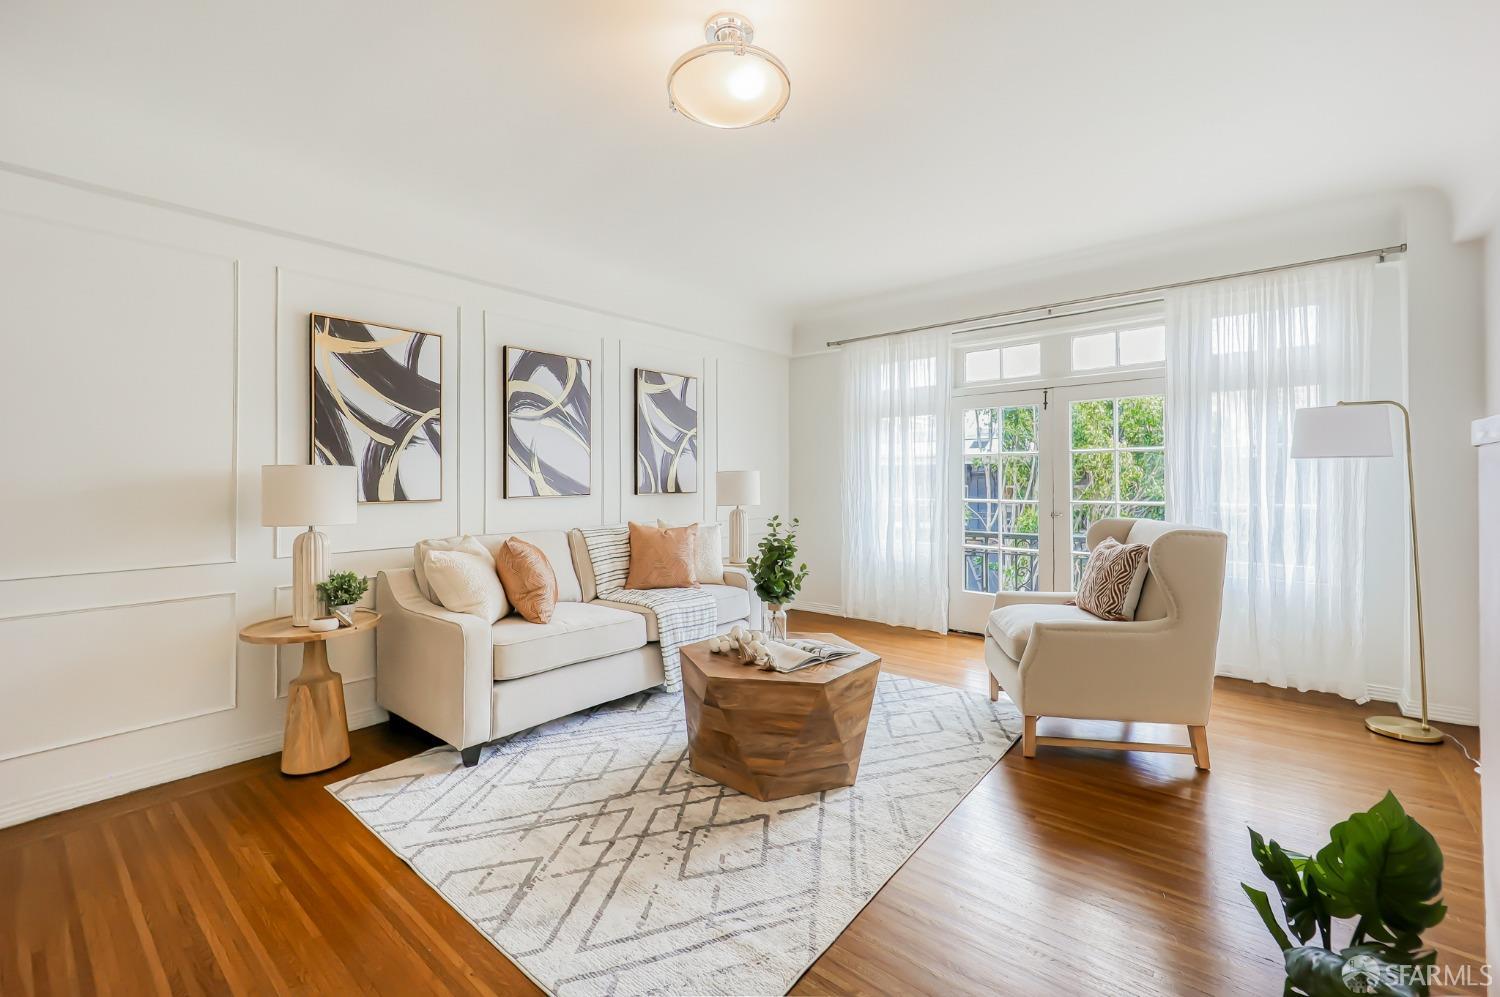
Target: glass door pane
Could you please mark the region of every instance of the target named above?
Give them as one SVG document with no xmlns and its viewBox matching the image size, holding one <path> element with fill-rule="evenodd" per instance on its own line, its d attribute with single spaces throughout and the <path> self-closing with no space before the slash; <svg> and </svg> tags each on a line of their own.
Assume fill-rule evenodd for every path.
<svg viewBox="0 0 1500 997">
<path fill-rule="evenodd" d="M 1050 578 L 1050 543 L 1042 528 L 1050 492 L 1042 463 L 1043 411 L 1040 392 L 1016 392 L 1005 395 L 963 399 L 959 414 L 959 530 L 953 556 L 957 559 L 950 602 L 951 627 L 981 632 L 997 591 L 1040 590 Z"/>
<path fill-rule="evenodd" d="M 1162 393 L 1067 400 L 1068 414 L 1069 532 L 1067 573 L 1070 588 L 1076 591 L 1088 553 L 1086 538 L 1089 527 L 1098 520 L 1113 517 L 1165 519 L 1166 466 L 1165 459 L 1165 401 Z"/>
</svg>

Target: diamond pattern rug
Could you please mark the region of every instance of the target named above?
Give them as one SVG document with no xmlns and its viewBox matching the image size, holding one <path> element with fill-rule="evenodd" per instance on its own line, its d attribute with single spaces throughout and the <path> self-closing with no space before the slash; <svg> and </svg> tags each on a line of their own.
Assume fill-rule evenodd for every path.
<svg viewBox="0 0 1500 997">
<path fill-rule="evenodd" d="M 539 727 L 485 750 L 479 765 L 465 770 L 452 748 L 440 748 L 327 787 L 340 801 L 542 988 L 555 994 L 784 994 L 1019 735 L 1020 718 L 1008 701 L 884 673 L 876 693 L 856 786 L 763 804 L 690 770 L 681 693 L 646 692 Z"/>
</svg>

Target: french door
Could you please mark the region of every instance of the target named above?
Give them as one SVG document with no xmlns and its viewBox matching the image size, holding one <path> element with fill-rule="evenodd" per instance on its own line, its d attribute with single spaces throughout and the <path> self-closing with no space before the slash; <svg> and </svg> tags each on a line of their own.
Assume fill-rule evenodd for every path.
<svg viewBox="0 0 1500 997">
<path fill-rule="evenodd" d="M 1093 521 L 1117 516 L 1165 519 L 1165 405 L 1162 380 L 1152 378 L 958 397 L 955 401 L 956 475 L 950 565 L 950 626 L 959 631 L 982 632 L 996 592 L 1073 590 L 1087 558 L 1086 534 Z"/>
</svg>

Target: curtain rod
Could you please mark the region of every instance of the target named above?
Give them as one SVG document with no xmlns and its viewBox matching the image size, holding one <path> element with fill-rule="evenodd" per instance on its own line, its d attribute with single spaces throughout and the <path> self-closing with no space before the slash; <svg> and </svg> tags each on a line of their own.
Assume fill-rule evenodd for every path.
<svg viewBox="0 0 1500 997">
<path fill-rule="evenodd" d="M 1042 305 L 1026 307 L 831 341 L 825 344 L 829 349 L 853 343 L 892 336 L 982 322 L 1042 311 L 1046 314 L 1017 322 L 979 328 L 994 328 L 1046 319 L 1091 314 L 1142 302 L 1134 301 L 1083 311 L 1054 315 L 1052 310 L 1125 297 L 1131 297 L 1208 283 L 1276 272 L 1347 260 L 1376 256 L 1383 262 L 1386 256 L 1407 252 L 1407 243 L 1397 245 L 1207 277 L 1203 277 L 1131 290 L 1105 293 Z"/>
</svg>

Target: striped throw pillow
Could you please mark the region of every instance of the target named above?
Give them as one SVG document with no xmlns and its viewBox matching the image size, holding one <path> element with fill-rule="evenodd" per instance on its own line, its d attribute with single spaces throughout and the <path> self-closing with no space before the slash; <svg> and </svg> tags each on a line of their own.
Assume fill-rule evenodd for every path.
<svg viewBox="0 0 1500 997">
<path fill-rule="evenodd" d="M 1091 553 L 1080 581 L 1076 602 L 1079 608 L 1106 620 L 1121 621 L 1133 620 L 1148 568 L 1149 546 L 1144 544 L 1121 544 L 1112 538 L 1105 538 Z"/>
</svg>

